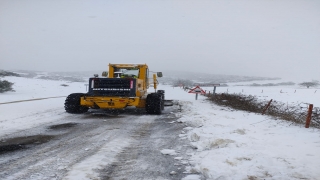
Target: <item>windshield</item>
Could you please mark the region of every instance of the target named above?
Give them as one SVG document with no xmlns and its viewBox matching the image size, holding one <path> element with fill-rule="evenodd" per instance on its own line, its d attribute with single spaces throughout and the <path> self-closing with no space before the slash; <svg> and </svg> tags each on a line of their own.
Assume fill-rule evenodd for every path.
<svg viewBox="0 0 320 180">
<path fill-rule="evenodd" d="M 135 77 L 135 78 L 139 76 L 139 69 L 116 69 L 118 70 L 114 73 L 114 77 L 121 77 L 119 76 L 124 77 Z"/>
<path fill-rule="evenodd" d="M 133 69 L 135 70 L 126 70 L 122 73 L 125 75 L 129 75 L 138 76 L 139 74 L 139 70 L 137 69 Z"/>
</svg>

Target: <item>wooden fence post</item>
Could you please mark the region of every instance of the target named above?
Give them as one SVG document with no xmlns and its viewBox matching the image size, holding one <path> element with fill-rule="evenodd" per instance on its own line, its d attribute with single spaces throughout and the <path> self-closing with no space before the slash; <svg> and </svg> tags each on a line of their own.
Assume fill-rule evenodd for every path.
<svg viewBox="0 0 320 180">
<path fill-rule="evenodd" d="M 262 113 L 262 115 L 264 115 L 266 111 L 269 107 L 272 101 L 272 98 L 264 109 Z"/>
<path fill-rule="evenodd" d="M 307 115 L 305 128 L 309 128 L 309 127 L 311 120 L 312 112 L 313 108 L 313 104 L 309 104 L 308 114 Z"/>
</svg>

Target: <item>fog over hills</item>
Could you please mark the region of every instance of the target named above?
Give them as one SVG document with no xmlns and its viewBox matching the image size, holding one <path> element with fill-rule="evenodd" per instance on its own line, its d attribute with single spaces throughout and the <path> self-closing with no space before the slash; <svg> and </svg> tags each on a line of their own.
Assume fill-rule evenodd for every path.
<svg viewBox="0 0 320 180">
<path fill-rule="evenodd" d="M 266 80 L 276 80 L 281 78 L 273 77 L 274 78 L 268 77 L 242 76 L 232 75 L 213 74 L 182 71 L 163 71 L 163 77 L 157 79 L 160 83 L 165 84 L 175 85 L 179 81 L 188 81 L 188 84 L 199 83 L 205 83 L 210 84 L 220 83 L 243 82 Z M 20 70 L 11 71 L 17 73 L 21 76 L 25 77 L 42 79 L 53 80 L 61 80 L 73 82 L 87 82 L 88 78 L 93 77 L 94 74 L 101 76 L 102 72 L 94 71 L 90 71 L 68 72 L 55 72 L 33 71 Z M 150 74 L 150 78 L 152 77 Z"/>
<path fill-rule="evenodd" d="M 266 77 L 245 76 L 229 75 L 218 74 L 200 73 L 195 72 L 179 71 L 164 71 L 163 74 L 164 78 L 159 79 L 160 82 L 173 82 L 180 79 L 183 80 L 189 80 L 193 82 L 194 83 L 213 83 L 211 84 L 220 83 L 243 82 L 251 81 L 264 80 L 275 80 L 280 79 L 282 78 L 272 77 L 274 78 Z"/>
</svg>

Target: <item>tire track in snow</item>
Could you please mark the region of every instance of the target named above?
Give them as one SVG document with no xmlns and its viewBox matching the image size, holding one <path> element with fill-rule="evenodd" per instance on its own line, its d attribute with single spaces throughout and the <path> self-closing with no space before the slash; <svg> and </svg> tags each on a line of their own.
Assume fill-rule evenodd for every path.
<svg viewBox="0 0 320 180">
<path fill-rule="evenodd" d="M 185 168 L 188 163 L 185 164 L 181 161 L 174 159 L 174 156 L 161 154 L 161 149 L 173 149 L 177 152 L 177 156 L 180 156 L 183 161 L 188 157 L 187 153 L 195 151 L 189 146 L 185 146 L 186 141 L 180 139 L 178 135 L 186 125 L 178 123 L 170 123 L 178 118 L 173 114 L 168 113 L 160 116 L 156 116 L 156 119 L 152 122 L 146 123 L 140 126 L 131 136 L 133 138 L 132 145 L 126 148 L 124 148 L 122 152 L 118 154 L 114 162 L 100 170 L 100 179 L 105 180 L 128 179 L 153 179 L 157 180 L 170 179 L 179 180 L 186 176 L 184 172 Z"/>
<path fill-rule="evenodd" d="M 67 119 L 72 116 L 71 114 L 67 114 L 59 108 L 53 108 L 44 111 L 40 111 L 38 112 L 9 119 L 0 120 L 0 139 L 2 139 L 8 136 L 13 133 L 18 132 L 24 132 L 22 131 L 28 132 L 30 128 L 33 128 L 39 126 L 44 126 L 47 124 L 52 124 L 52 122 L 56 122 L 62 119 Z M 8 123 L 12 125 L 8 126 Z"/>
<path fill-rule="evenodd" d="M 175 115 L 170 111 L 177 111 L 177 107 L 169 107 L 162 116 L 145 115 L 144 111 L 138 112 L 134 109 L 127 109 L 126 113 L 111 117 L 103 113 L 92 113 L 77 115 L 70 115 L 66 116 L 63 114 L 51 117 L 47 117 L 49 123 L 44 124 L 9 135 L 14 137 L 38 134 L 47 135 L 53 135 L 57 136 L 48 142 L 26 149 L 5 154 L 1 154 L 0 167 L 0 179 L 32 179 L 36 180 L 49 179 L 72 179 L 76 178 L 107 179 L 110 177 L 128 178 L 129 173 L 131 178 L 158 179 L 180 179 L 187 174 L 183 174 L 185 164 L 176 160 L 171 156 L 161 154 L 161 149 L 175 149 L 183 159 L 187 159 L 186 151 L 193 150 L 183 145 L 178 136 L 185 124 L 177 123 L 172 125 L 172 120 L 176 119 Z M 69 129 L 49 130 L 48 125 L 58 125 L 65 122 L 77 124 Z M 168 174 L 174 170 L 178 174 L 172 175 Z"/>
<path fill-rule="evenodd" d="M 97 152 L 101 146 L 116 138 L 127 136 L 127 133 L 130 133 L 132 128 L 124 125 L 125 121 L 130 121 L 132 117 L 130 118 L 127 117 L 112 124 L 97 120 L 97 121 L 81 124 L 67 132 L 58 136 L 50 142 L 37 146 L 27 150 L 6 155 L 0 163 L 0 179 L 50 179 L 54 178 L 58 179 L 62 179 L 68 171 L 70 167 Z M 126 127 L 125 131 L 121 126 Z"/>
</svg>

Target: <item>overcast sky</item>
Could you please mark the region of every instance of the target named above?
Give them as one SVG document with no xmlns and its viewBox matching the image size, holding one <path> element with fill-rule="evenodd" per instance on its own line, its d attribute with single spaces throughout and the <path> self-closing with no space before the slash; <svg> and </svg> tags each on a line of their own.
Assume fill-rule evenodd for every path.
<svg viewBox="0 0 320 180">
<path fill-rule="evenodd" d="M 320 0 L 189 0 L 60 0 L 0 0 L 0 69 L 10 70 L 12 69 L 54 71 L 77 71 L 108 70 L 108 63 L 147 63 L 153 71 L 180 70 L 221 74 L 276 77 L 293 77 L 304 76 L 313 79 L 320 79 Z"/>
</svg>

